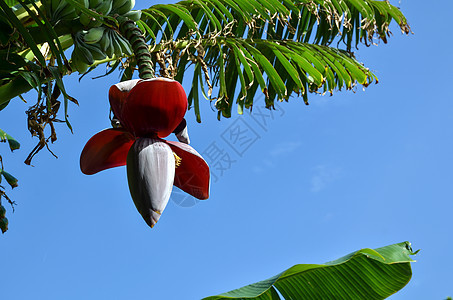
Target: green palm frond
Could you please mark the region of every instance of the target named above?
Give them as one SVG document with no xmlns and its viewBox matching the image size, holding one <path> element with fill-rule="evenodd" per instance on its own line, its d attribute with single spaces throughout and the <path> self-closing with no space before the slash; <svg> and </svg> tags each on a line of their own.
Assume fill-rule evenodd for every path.
<svg viewBox="0 0 453 300">
<path fill-rule="evenodd" d="M 301 42 L 312 42 L 316 44 L 329 45 L 339 34 L 348 49 L 358 45 L 360 41 L 372 41 L 373 37 L 383 39 L 390 34 L 388 27 L 392 20 L 396 21 L 403 32 L 409 33 L 410 29 L 404 16 L 398 9 L 387 1 L 359 0 L 305 0 L 301 1 L 289 0 L 280 1 L 274 0 L 209 0 L 203 1 L 191 0 L 165 5 L 155 5 L 144 11 L 142 21 L 146 22 L 154 35 L 162 29 L 166 29 L 162 40 L 186 38 L 189 31 L 199 37 L 216 32 L 227 31 L 237 37 L 243 37 L 269 39 L 291 39 Z"/>
<path fill-rule="evenodd" d="M 0 110 L 4 109 L 12 98 L 34 87 L 38 92 L 38 103 L 27 113 L 30 120 L 42 120 L 38 117 L 45 111 L 46 120 L 56 120 L 60 102 L 56 100 L 61 93 L 64 99 L 64 118 L 68 126 L 67 111 L 69 101 L 77 102 L 64 90 L 63 77 L 75 70 L 85 74 L 103 63 L 111 63 L 111 71 L 117 68 L 124 69 L 122 80 L 133 78 L 138 58 L 131 54 L 131 49 L 144 46 L 125 40 L 127 36 L 118 24 L 124 24 L 128 17 L 138 20 L 136 24 L 145 34 L 153 66 L 146 67 L 149 72 L 182 81 L 188 68 L 193 68 L 192 87 L 188 94 L 189 103 L 200 123 L 200 98 L 205 98 L 215 102 L 219 117 L 231 117 L 234 102 L 239 114 L 253 107 L 255 94 L 264 93 L 267 107 L 272 108 L 275 100 L 286 101 L 294 94 L 301 96 L 308 105 L 308 93 L 331 94 L 336 90 L 353 89 L 359 84 L 365 86 L 377 81 L 376 76 L 355 59 L 352 49 L 360 44 L 369 45 L 381 40 L 387 42 L 391 22 L 395 21 L 404 33 L 411 32 L 406 20 L 398 8 L 385 1 L 363 0 L 187 0 L 172 4 L 158 4 L 142 11 L 141 16 L 135 12 L 120 13 L 89 6 L 83 1 L 20 0 L 6 2 L 0 0 L 0 54 L 9 59 L 0 63 Z M 103 38 L 91 45 L 84 41 L 85 34 L 92 28 L 101 28 Z M 40 137 L 40 144 L 32 152 L 39 151 L 48 140 L 55 141 L 54 131 L 48 139 L 36 129 L 29 130 Z M 75 46 L 69 63 L 64 51 L 74 44 Z"/>
<path fill-rule="evenodd" d="M 195 77 L 208 81 L 202 70 L 204 65 L 211 66 L 211 81 L 215 84 L 220 86 L 215 97 L 217 109 L 226 117 L 230 117 L 233 103 L 238 102 L 238 112 L 242 114 L 243 108 L 252 108 L 254 95 L 258 89 L 265 94 L 267 107 L 272 107 L 274 99 L 287 100 L 293 92 L 303 96 L 304 100 L 308 105 L 307 96 L 308 92 L 331 93 L 336 89 L 352 89 L 357 82 L 366 86 L 374 81 L 375 77 L 371 72 L 356 61 L 350 53 L 330 47 L 319 45 L 300 43 L 288 40 L 284 41 L 275 41 L 252 39 L 225 38 L 216 45 L 209 45 L 201 51 L 206 52 L 204 60 L 195 61 Z M 189 105 L 192 100 L 192 92 L 189 96 Z M 236 78 L 239 78 L 239 86 L 236 85 Z M 206 95 L 212 96 L 209 90 Z M 197 46 L 202 49 L 203 44 Z"/>
<path fill-rule="evenodd" d="M 189 102 L 194 108 L 200 122 L 198 91 L 200 85 L 205 97 L 215 101 L 220 116 L 230 117 L 233 103 L 237 101 L 239 113 L 253 106 L 253 98 L 259 88 L 265 95 L 267 107 L 272 107 L 275 100 L 287 100 L 293 92 L 302 96 L 307 104 L 308 92 L 331 93 L 337 89 L 351 89 L 358 84 L 366 86 L 378 79 L 367 69 L 355 59 L 351 49 L 361 43 L 367 46 L 381 39 L 385 44 L 390 33 L 389 26 L 392 21 L 396 22 L 404 33 L 409 33 L 410 29 L 405 18 L 399 10 L 386 1 L 356 0 L 305 1 L 249 0 L 193 0 L 164 5 L 155 5 L 143 11 L 142 19 L 136 24 L 146 33 L 156 68 L 161 76 L 173 77 L 181 81 L 188 66 L 193 63 L 195 72 L 192 89 L 189 94 Z M 212 94 L 216 85 L 216 96 Z"/>
<path fill-rule="evenodd" d="M 216 105 L 224 116 L 230 116 L 233 102 L 237 100 L 239 113 L 253 105 L 253 97 L 259 88 L 266 96 L 268 108 L 272 106 L 275 100 L 287 100 L 293 92 L 301 94 L 306 102 L 308 92 L 332 93 L 335 89 L 350 88 L 357 84 L 367 85 L 375 79 L 374 75 L 355 60 L 351 49 L 361 43 L 367 45 L 378 40 L 387 41 L 390 22 L 395 21 L 405 33 L 410 32 L 406 19 L 397 8 L 384 1 L 360 0 L 246 0 L 191 0 L 165 5 L 159 4 L 143 10 L 142 19 L 136 23 L 146 34 L 156 69 L 161 75 L 182 80 L 186 68 L 192 64 L 201 79 L 199 86 L 208 87 L 208 91 L 203 93 L 208 99 L 216 101 Z M 12 95 L 9 87 L 13 81 L 24 85 L 19 91 L 39 86 L 60 73 L 59 79 L 71 71 L 63 51 L 73 44 L 71 37 L 62 45 L 64 37 L 81 29 L 80 22 L 59 22 L 57 26 L 50 26 L 47 1 L 11 1 L 12 9 L 4 1 L 0 11 L 4 25 L 10 28 L 17 28 L 18 35 L 4 45 L 3 49 L 15 42 L 15 52 L 41 68 L 34 86 L 28 86 L 32 81 L 20 79 L 26 69 L 20 69 L 3 78 L 0 84 L 0 108 L 4 108 Z M 112 16 L 103 16 L 73 0 L 66 1 L 91 17 L 100 17 L 100 25 L 115 28 L 118 24 Z M 51 72 L 45 68 L 47 58 L 41 53 L 43 45 L 48 45 L 50 57 L 56 60 L 59 73 Z M 133 75 L 133 62 L 122 79 L 128 79 Z M 198 98 L 194 100 L 195 111 L 199 111 Z M 93 65 L 90 70 L 104 61 L 100 60 Z M 65 96 L 65 107 L 71 98 Z M 198 91 L 188 93 L 193 97 Z M 216 95 L 212 96 L 214 86 Z"/>
</svg>

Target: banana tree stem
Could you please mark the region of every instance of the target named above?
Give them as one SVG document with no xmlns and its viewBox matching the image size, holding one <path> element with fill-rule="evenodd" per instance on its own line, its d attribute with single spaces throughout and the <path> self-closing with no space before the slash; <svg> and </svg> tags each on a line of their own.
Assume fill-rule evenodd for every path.
<svg viewBox="0 0 453 300">
<path fill-rule="evenodd" d="M 143 79 L 150 79 L 155 77 L 150 53 L 147 45 L 142 31 L 136 26 L 134 22 L 127 18 L 117 19 L 120 23 L 120 31 L 123 36 L 128 40 L 132 47 L 137 63 L 139 70 L 139 77 Z"/>
</svg>

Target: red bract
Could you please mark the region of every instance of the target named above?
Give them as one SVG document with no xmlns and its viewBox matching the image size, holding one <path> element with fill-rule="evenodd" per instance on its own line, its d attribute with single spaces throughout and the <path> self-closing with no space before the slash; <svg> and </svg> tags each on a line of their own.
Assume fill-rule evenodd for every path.
<svg viewBox="0 0 453 300">
<path fill-rule="evenodd" d="M 179 82 L 173 80 L 162 78 L 147 80 L 134 80 L 112 86 L 109 91 L 109 98 L 112 109 L 115 115 L 126 129 L 137 137 L 143 137 L 148 136 L 154 133 L 159 137 L 163 138 L 169 135 L 176 128 L 183 118 L 187 109 L 187 100 L 185 92 L 183 88 Z"/>
<path fill-rule="evenodd" d="M 106 169 L 125 165 L 128 152 L 135 140 L 135 137 L 130 133 L 122 129 L 105 129 L 92 137 L 86 144 L 81 154 L 80 163 L 81 171 L 87 175 L 91 175 Z"/>
<path fill-rule="evenodd" d="M 182 141 L 188 141 L 187 129 L 183 120 L 184 115 L 187 108 L 187 100 L 184 90 L 178 82 L 167 79 L 154 79 L 150 80 L 132 80 L 120 83 L 110 87 L 109 98 L 114 113 L 123 127 L 118 129 L 106 129 L 94 135 L 87 143 L 82 152 L 80 160 L 80 166 L 83 173 L 90 175 L 106 169 L 128 164 L 128 177 L 130 190 L 135 204 L 140 213 L 148 224 L 152 227 L 157 221 L 168 201 L 172 184 L 195 197 L 201 200 L 209 198 L 210 173 L 208 165 L 197 151 L 185 143 L 164 140 L 158 137 L 166 137 L 178 127 L 177 137 Z M 173 172 L 168 169 L 170 165 L 177 168 Z M 159 176 L 163 176 L 163 180 L 159 180 Z"/>
</svg>

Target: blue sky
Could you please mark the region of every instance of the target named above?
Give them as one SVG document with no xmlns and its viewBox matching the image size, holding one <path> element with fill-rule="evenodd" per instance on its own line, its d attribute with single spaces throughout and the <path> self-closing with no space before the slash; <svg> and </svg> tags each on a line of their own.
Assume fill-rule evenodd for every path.
<svg viewBox="0 0 453 300">
<path fill-rule="evenodd" d="M 33 161 L 34 167 L 24 165 L 23 161 L 36 142 L 27 131 L 24 111 L 35 101 L 35 94 L 26 94 L 27 104 L 17 99 L 0 113 L 1 127 L 21 142 L 23 148 L 11 154 L 1 144 L 4 167 L 19 178 L 19 187 L 7 194 L 18 203 L 14 215 L 9 209 L 10 230 L 0 238 L 2 268 L 1 295 L 5 299 L 198 299 L 223 292 L 270 277 L 297 263 L 324 263 L 361 248 L 375 248 L 408 240 L 420 253 L 415 258 L 412 282 L 390 299 L 442 299 L 452 295 L 449 250 L 453 248 L 452 228 L 453 106 L 449 86 L 452 81 L 451 43 L 447 34 L 453 6 L 448 0 L 431 5 L 419 0 L 402 1 L 401 6 L 415 34 L 405 37 L 394 25 L 389 43 L 367 48 L 362 45 L 355 55 L 380 78 L 380 83 L 356 92 L 336 92 L 333 97 L 310 95 L 310 106 L 305 106 L 300 98 L 291 98 L 289 103 L 280 103 L 274 112 L 263 120 L 259 110 L 219 121 L 206 100 L 202 104 L 202 124 L 196 123 L 191 110 L 187 114 L 192 145 L 199 153 L 208 153 L 213 145 L 228 155 L 230 164 L 222 165 L 226 170 L 210 167 L 217 177 L 212 183 L 210 200 L 199 202 L 174 193 L 156 228 L 150 229 L 137 212 L 129 195 L 125 168 L 115 168 L 88 177 L 79 171 L 79 155 L 86 141 L 97 132 L 109 126 L 107 91 L 119 79 L 116 73 L 102 79 L 92 80 L 88 76 L 79 83 L 77 74 L 66 79 L 68 92 L 80 101 L 80 107 L 70 106 L 70 119 L 74 129 L 74 135 L 63 125 L 58 127 L 58 140 L 52 147 L 58 159 L 43 150 Z M 250 129 L 247 147 L 234 144 L 229 133 L 236 126 Z M 139 8 L 147 7 L 156 2 L 142 1 Z"/>
</svg>

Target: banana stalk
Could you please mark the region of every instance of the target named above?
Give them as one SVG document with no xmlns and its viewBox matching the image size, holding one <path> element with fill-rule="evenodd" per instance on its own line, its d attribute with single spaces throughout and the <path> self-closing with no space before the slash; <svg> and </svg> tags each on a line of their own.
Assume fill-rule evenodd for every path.
<svg viewBox="0 0 453 300">
<path fill-rule="evenodd" d="M 151 56 L 142 31 L 137 27 L 133 21 L 127 18 L 123 17 L 122 18 L 118 18 L 120 22 L 120 31 L 123 36 L 127 39 L 132 47 L 133 52 L 137 61 L 137 65 L 139 69 L 139 77 L 143 79 L 151 79 L 155 77 L 154 72 Z"/>
</svg>

